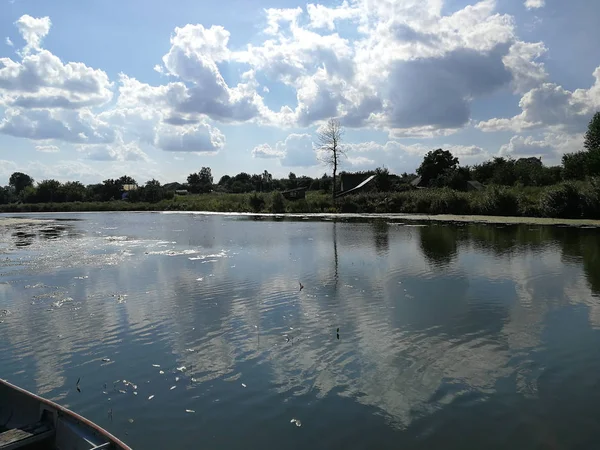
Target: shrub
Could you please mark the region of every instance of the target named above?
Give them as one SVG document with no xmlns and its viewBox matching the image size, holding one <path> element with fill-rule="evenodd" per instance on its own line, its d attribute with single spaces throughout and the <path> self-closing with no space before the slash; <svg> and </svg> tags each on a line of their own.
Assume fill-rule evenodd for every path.
<svg viewBox="0 0 600 450">
<path fill-rule="evenodd" d="M 581 214 L 580 195 L 576 185 L 572 183 L 567 182 L 547 189 L 543 192 L 540 198 L 540 210 L 543 216 L 547 217 L 564 218 L 580 218 Z"/>
<path fill-rule="evenodd" d="M 272 198 L 271 211 L 273 213 L 281 213 L 285 212 L 285 201 L 283 195 L 278 191 L 277 191 L 272 194 Z"/>
<path fill-rule="evenodd" d="M 478 205 L 478 212 L 485 215 L 512 216 L 518 215 L 518 201 L 516 195 L 510 190 L 506 188 L 495 186 L 491 186 L 483 192 Z"/>
<path fill-rule="evenodd" d="M 249 201 L 250 206 L 253 212 L 257 212 L 257 213 L 261 211 L 265 204 L 265 200 L 264 200 L 263 196 L 256 193 L 254 193 L 254 194 L 250 196 Z"/>
</svg>

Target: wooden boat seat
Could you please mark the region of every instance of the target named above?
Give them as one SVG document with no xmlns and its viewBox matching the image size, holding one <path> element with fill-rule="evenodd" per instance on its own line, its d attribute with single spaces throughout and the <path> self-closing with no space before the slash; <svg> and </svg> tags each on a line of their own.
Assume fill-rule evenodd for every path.
<svg viewBox="0 0 600 450">
<path fill-rule="evenodd" d="M 22 448 L 50 437 L 54 435 L 54 428 L 50 423 L 43 421 L 17 428 L 11 429 L 0 433 L 0 450 L 10 450 Z"/>
</svg>

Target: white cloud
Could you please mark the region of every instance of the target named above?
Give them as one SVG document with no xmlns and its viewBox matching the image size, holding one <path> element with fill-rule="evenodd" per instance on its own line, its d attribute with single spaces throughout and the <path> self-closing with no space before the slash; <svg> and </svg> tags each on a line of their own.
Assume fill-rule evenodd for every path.
<svg viewBox="0 0 600 450">
<path fill-rule="evenodd" d="M 38 145 L 35 147 L 36 151 L 37 151 L 45 153 L 55 153 L 60 151 L 59 147 L 55 145 Z"/>
<path fill-rule="evenodd" d="M 499 153 L 501 156 L 524 157 L 536 156 L 542 158 L 546 165 L 560 164 L 560 159 L 564 153 L 571 153 L 580 150 L 583 146 L 583 141 L 584 137 L 583 133 L 577 133 L 573 134 L 567 133 L 546 132 L 540 137 L 536 138 L 532 136 L 513 136 L 508 143 L 501 146 Z"/>
<path fill-rule="evenodd" d="M 98 161 L 142 161 L 147 162 L 150 160 L 144 151 L 142 151 L 137 142 L 133 141 L 125 143 L 120 135 L 113 144 L 103 144 L 81 145 L 77 146 L 77 151 L 83 154 L 86 160 L 87 159 Z"/>
<path fill-rule="evenodd" d="M 530 10 L 533 9 L 537 9 L 541 8 L 545 6 L 545 0 L 526 0 L 525 3 L 525 7 Z"/>
<path fill-rule="evenodd" d="M 225 144 L 225 137 L 218 129 L 208 124 L 203 123 L 181 127 L 165 124 L 164 123 L 157 126 L 154 141 L 155 146 L 165 151 L 177 152 L 213 153 L 220 150 Z"/>
<path fill-rule="evenodd" d="M 275 158 L 279 159 L 282 166 L 293 167 L 309 167 L 318 165 L 317 154 L 313 146 L 313 141 L 311 135 L 307 134 L 298 134 L 294 133 L 287 136 L 286 140 L 277 142 L 274 148 L 267 144 L 263 144 L 256 147 L 252 150 L 252 156 L 256 158 L 270 159 Z"/>
<path fill-rule="evenodd" d="M 108 124 L 100 120 L 91 112 L 85 109 L 77 111 L 69 110 L 55 111 L 42 109 L 38 110 L 25 110 L 10 108 L 5 111 L 5 117 L 0 123 L 0 133 L 16 137 L 28 138 L 34 140 L 53 139 L 76 143 L 111 143 L 115 137 L 115 132 Z"/>
<path fill-rule="evenodd" d="M 536 140 L 531 136 L 523 137 L 525 136 L 513 136 L 508 144 L 502 146 L 499 153 L 504 156 L 513 156 L 517 157 L 522 156 L 540 156 L 552 152 L 553 150 L 549 143 L 543 140 Z"/>
<path fill-rule="evenodd" d="M 6 45 L 12 47 L 14 46 L 14 44 L 10 38 L 11 37 L 6 37 L 5 40 Z"/>
<path fill-rule="evenodd" d="M 291 25 L 295 25 L 298 18 L 302 13 L 302 9 L 299 7 L 295 8 L 281 9 L 271 8 L 265 9 L 265 13 L 267 17 L 267 28 L 264 29 L 264 33 L 274 35 L 272 34 L 277 34 L 280 30 L 280 25 L 283 21 L 283 23 Z"/>
<path fill-rule="evenodd" d="M 112 84 L 104 71 L 90 68 L 81 63 L 71 63 L 63 64 L 60 59 L 47 50 L 42 50 L 33 54 L 25 55 L 20 63 L 9 58 L 0 58 L 0 104 L 25 108 L 66 108 L 73 109 L 85 107 L 102 105 L 111 100 L 112 96 Z"/>
<path fill-rule="evenodd" d="M 307 10 L 310 20 L 310 25 L 312 28 L 334 30 L 336 21 L 358 19 L 360 12 L 360 8 L 351 7 L 346 0 L 344 0 L 341 5 L 335 8 L 330 8 L 320 4 L 307 3 Z"/>
<path fill-rule="evenodd" d="M 43 39 L 49 32 L 51 25 L 50 17 L 35 18 L 28 15 L 22 15 L 15 23 L 24 40 L 27 41 L 23 51 L 24 55 L 32 51 L 39 50 Z"/>
<path fill-rule="evenodd" d="M 254 158 L 261 158 L 266 159 L 281 158 L 285 156 L 285 152 L 277 149 L 273 149 L 270 145 L 265 143 L 257 146 L 253 149 L 251 153 Z"/>
<path fill-rule="evenodd" d="M 548 75 L 544 64 L 535 61 L 547 52 L 547 49 L 542 42 L 532 43 L 517 41 L 510 48 L 509 52 L 503 59 L 503 63 L 513 73 L 513 87 L 516 92 L 524 93 L 540 85 L 546 80 Z"/>
<path fill-rule="evenodd" d="M 476 126 L 483 131 L 491 132 L 498 131 L 512 131 L 519 132 L 526 130 L 547 127 L 554 131 L 578 133 L 585 129 L 591 115 L 600 105 L 600 67 L 594 71 L 595 83 L 590 89 L 579 89 L 572 92 L 554 83 L 545 83 L 524 94 L 519 103 L 522 112 L 511 118 L 495 118 L 481 122 Z"/>
</svg>

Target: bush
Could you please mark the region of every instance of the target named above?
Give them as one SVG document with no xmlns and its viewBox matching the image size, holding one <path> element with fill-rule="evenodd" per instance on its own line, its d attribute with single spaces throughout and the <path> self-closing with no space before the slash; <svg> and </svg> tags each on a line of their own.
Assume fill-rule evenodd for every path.
<svg viewBox="0 0 600 450">
<path fill-rule="evenodd" d="M 540 198 L 540 211 L 544 217 L 567 218 L 580 218 L 582 214 L 580 195 L 576 185 L 572 183 L 567 182 L 547 189 L 543 192 Z"/>
<path fill-rule="evenodd" d="M 265 201 L 262 195 L 261 195 L 254 193 L 254 194 L 250 196 L 249 201 L 250 206 L 252 210 L 252 211 L 257 213 L 261 211 L 265 204 Z"/>
<path fill-rule="evenodd" d="M 272 194 L 271 212 L 274 213 L 281 213 L 285 212 L 285 201 L 283 195 L 278 191 L 277 191 Z"/>
<path fill-rule="evenodd" d="M 517 197 L 514 192 L 506 188 L 495 186 L 491 186 L 483 192 L 478 204 L 475 209 L 481 214 L 487 215 L 510 216 L 517 216 L 519 212 Z"/>
</svg>

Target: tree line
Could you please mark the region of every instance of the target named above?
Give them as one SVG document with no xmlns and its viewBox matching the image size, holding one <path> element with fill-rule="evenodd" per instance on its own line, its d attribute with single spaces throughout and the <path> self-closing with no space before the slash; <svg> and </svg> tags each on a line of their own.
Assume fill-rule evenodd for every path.
<svg viewBox="0 0 600 450">
<path fill-rule="evenodd" d="M 338 122 L 330 121 L 325 129 L 327 133 L 318 135 L 322 146 L 328 156 L 324 162 L 332 168 L 334 177 L 328 174 L 318 177 L 298 176 L 292 172 L 285 178 L 275 178 L 266 170 L 259 174 L 239 173 L 233 176 L 224 175 L 215 184 L 210 167 L 202 167 L 200 171 L 189 175 L 186 183 L 169 183 L 165 185 L 154 179 L 138 186 L 136 179 L 126 175 L 116 179 L 107 179 L 101 183 L 85 185 L 79 181 L 61 182 L 51 179 L 36 182 L 28 173 L 16 172 L 11 175 L 7 186 L 0 187 L 0 204 L 17 203 L 103 202 L 114 200 L 127 200 L 135 202 L 156 202 L 174 197 L 178 191 L 184 190 L 194 194 L 207 193 L 242 193 L 283 191 L 302 187 L 308 190 L 334 193 L 340 189 L 340 178 L 337 173 L 340 157 L 344 156 L 341 140 L 343 134 Z M 375 175 L 375 180 L 366 187 L 365 191 L 386 192 L 402 192 L 416 187 L 449 188 L 460 191 L 468 190 L 470 181 L 476 181 L 484 185 L 538 187 L 555 185 L 564 181 L 579 180 L 600 176 L 600 112 L 596 112 L 590 122 L 584 140 L 584 148 L 580 151 L 563 155 L 561 166 L 545 166 L 539 158 L 523 158 L 519 159 L 495 157 L 488 161 L 470 166 L 461 166 L 457 157 L 447 150 L 439 149 L 428 152 L 415 174 L 391 174 L 387 168 L 381 167 L 371 171 L 357 172 L 365 176 Z M 124 185 L 136 185 L 137 189 L 124 192 Z M 348 172 L 340 172 L 343 177 Z"/>
</svg>

